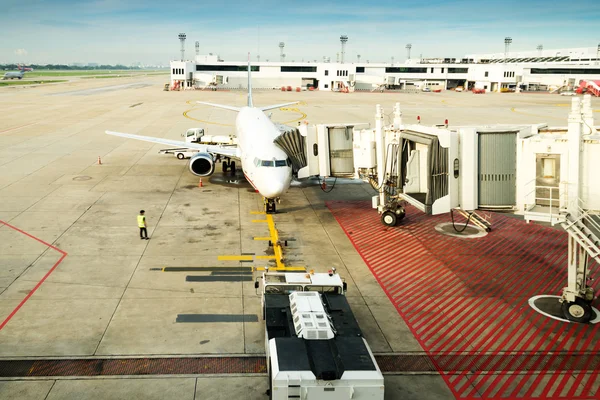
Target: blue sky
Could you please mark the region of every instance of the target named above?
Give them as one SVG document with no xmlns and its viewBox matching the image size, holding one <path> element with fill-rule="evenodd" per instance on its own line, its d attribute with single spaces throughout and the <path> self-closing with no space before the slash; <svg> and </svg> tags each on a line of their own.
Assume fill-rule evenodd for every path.
<svg viewBox="0 0 600 400">
<path fill-rule="evenodd" d="M 95 1 L 51 0 L 2 0 L 0 8 L 0 62 L 51 63 L 93 62 L 130 64 L 136 62 L 167 65 L 169 60 L 179 57 L 178 32 L 187 33 L 186 55 L 193 56 L 195 40 L 200 42 L 201 55 L 211 52 L 227 60 L 243 60 L 249 50 L 254 60 L 259 53 L 262 60 L 279 60 L 279 41 L 286 42 L 287 60 L 322 60 L 324 55 L 334 59 L 340 50 L 339 35 L 349 35 L 345 58 L 353 62 L 359 53 L 363 61 L 379 62 L 406 59 L 405 44 L 412 43 L 412 57 L 461 57 L 469 53 L 504 52 L 504 36 L 513 37 L 512 51 L 534 50 L 539 43 L 546 49 L 573 47 L 596 47 L 600 41 L 600 1 L 513 1 L 462 0 L 450 1 L 431 0 L 424 2 L 399 0 L 395 1 L 382 0 L 366 6 L 364 1 L 337 1 L 321 2 L 313 0 L 292 1 L 207 1 L 99 0 Z"/>
</svg>

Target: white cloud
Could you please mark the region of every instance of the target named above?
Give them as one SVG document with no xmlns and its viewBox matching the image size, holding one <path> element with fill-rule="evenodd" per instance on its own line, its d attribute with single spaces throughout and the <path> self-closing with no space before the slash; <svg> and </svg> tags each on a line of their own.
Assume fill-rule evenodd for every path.
<svg viewBox="0 0 600 400">
<path fill-rule="evenodd" d="M 28 53 L 25 49 L 21 48 L 19 49 L 17 49 L 14 51 L 15 55 L 22 56 L 24 56 L 28 54 Z"/>
</svg>

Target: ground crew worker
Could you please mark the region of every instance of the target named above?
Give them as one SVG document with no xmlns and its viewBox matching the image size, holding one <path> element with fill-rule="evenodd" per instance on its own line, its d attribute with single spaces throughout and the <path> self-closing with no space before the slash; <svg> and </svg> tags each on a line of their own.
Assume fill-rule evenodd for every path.
<svg viewBox="0 0 600 400">
<path fill-rule="evenodd" d="M 138 226 L 140 229 L 140 239 L 144 240 L 149 240 L 148 236 L 147 235 L 147 227 L 146 222 L 145 211 L 141 210 L 139 215 L 137 217 Z"/>
</svg>

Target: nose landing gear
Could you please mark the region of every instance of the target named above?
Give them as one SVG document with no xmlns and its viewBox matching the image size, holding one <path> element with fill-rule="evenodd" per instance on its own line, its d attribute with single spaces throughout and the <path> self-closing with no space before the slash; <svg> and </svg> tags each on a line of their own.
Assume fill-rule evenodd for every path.
<svg viewBox="0 0 600 400">
<path fill-rule="evenodd" d="M 275 214 L 276 212 L 276 200 L 278 199 L 270 198 L 264 198 L 265 213 L 268 214 Z"/>
</svg>

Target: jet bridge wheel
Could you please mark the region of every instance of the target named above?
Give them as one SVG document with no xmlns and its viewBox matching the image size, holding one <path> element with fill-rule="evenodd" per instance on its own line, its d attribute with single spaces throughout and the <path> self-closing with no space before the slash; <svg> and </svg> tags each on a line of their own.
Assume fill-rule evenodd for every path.
<svg viewBox="0 0 600 400">
<path fill-rule="evenodd" d="M 179 160 L 183 160 L 185 157 L 183 153 L 177 153 L 177 157 Z"/>
<path fill-rule="evenodd" d="M 564 315 L 566 319 L 570 321 L 582 323 L 587 323 L 591 320 L 592 312 L 592 308 L 590 303 L 585 300 L 581 298 L 577 297 L 575 302 L 571 302 L 563 301 L 561 306 Z"/>
<path fill-rule="evenodd" d="M 230 161 L 229 164 L 230 171 L 231 175 L 235 175 L 236 168 L 236 164 L 235 161 Z"/>
<path fill-rule="evenodd" d="M 387 226 L 395 226 L 397 222 L 397 218 L 396 213 L 390 210 L 387 210 L 382 213 L 381 218 L 382 223 Z"/>
<path fill-rule="evenodd" d="M 226 161 L 223 161 L 222 164 L 222 172 L 225 173 L 227 172 L 229 165 L 230 164 Z"/>
</svg>

